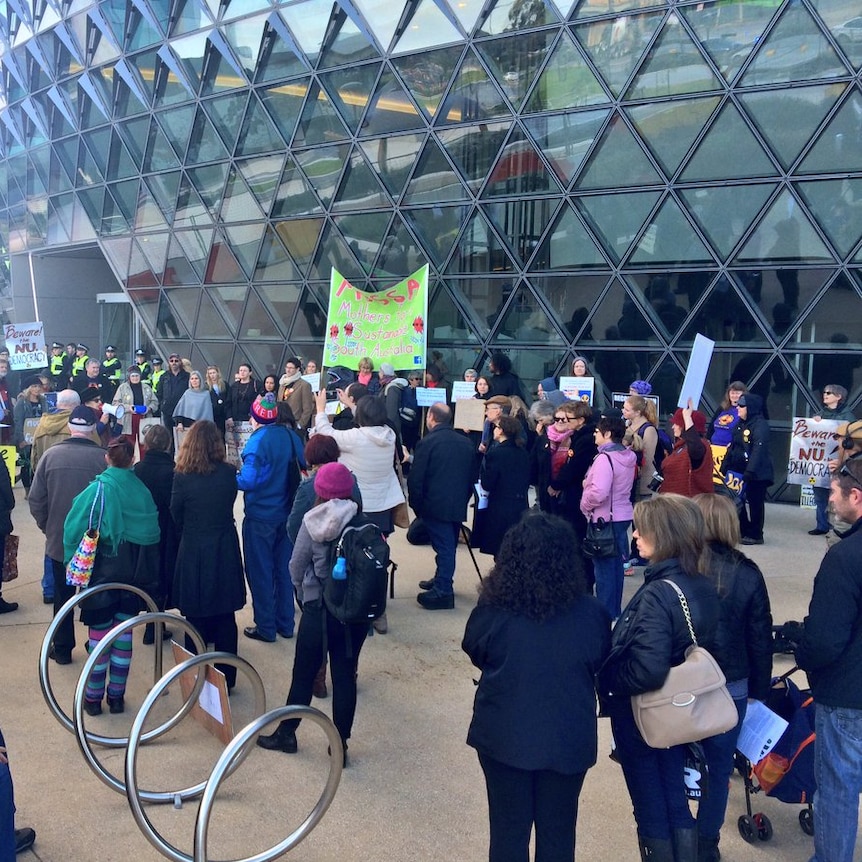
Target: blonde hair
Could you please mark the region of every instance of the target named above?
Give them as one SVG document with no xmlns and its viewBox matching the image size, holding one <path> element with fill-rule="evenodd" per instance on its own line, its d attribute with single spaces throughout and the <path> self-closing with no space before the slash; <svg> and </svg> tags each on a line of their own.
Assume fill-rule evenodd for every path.
<svg viewBox="0 0 862 862">
<path fill-rule="evenodd" d="M 628 396 L 624 402 L 629 404 L 631 408 L 641 415 L 650 423 L 657 426 L 658 420 L 654 401 L 639 395 L 634 394 Z"/>
<path fill-rule="evenodd" d="M 524 401 L 519 396 L 509 396 L 510 402 L 511 403 L 510 416 L 527 419 L 529 413 L 529 409 Z"/>
<path fill-rule="evenodd" d="M 741 538 L 739 519 L 734 504 L 726 497 L 716 493 L 698 494 L 693 499 L 703 515 L 706 542 L 716 542 L 732 548 L 736 547 L 739 543 Z"/>
<path fill-rule="evenodd" d="M 648 539 L 655 549 L 649 563 L 653 564 L 676 557 L 684 572 L 690 575 L 698 574 L 699 561 L 705 544 L 705 529 L 703 515 L 697 505 L 690 499 L 677 494 L 669 493 L 635 503 L 633 518 L 637 532 Z"/>
<path fill-rule="evenodd" d="M 226 390 L 226 385 L 219 367 L 215 365 L 211 365 L 206 368 L 204 383 L 208 389 L 211 389 L 209 378 L 209 371 L 212 370 L 216 371 L 217 375 L 216 383 L 221 394 Z"/>
</svg>

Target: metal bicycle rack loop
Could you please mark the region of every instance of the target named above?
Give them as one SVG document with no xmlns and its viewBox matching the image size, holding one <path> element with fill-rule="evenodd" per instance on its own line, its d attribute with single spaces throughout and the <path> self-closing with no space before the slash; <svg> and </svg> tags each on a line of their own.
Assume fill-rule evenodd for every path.
<svg viewBox="0 0 862 862">
<path fill-rule="evenodd" d="M 122 794 L 126 792 L 125 783 L 106 770 L 96 756 L 90 744 L 91 739 L 85 728 L 84 712 L 83 708 L 86 684 L 95 666 L 118 638 L 133 628 L 149 622 L 166 622 L 185 630 L 193 639 L 199 654 L 213 655 L 205 652 L 206 646 L 197 630 L 183 618 L 164 612 L 142 614 L 125 621 L 110 629 L 90 654 L 78 679 L 73 702 L 73 715 L 74 731 L 81 751 L 86 761 L 95 774 L 108 786 Z M 205 675 L 199 672 L 189 696 L 175 714 L 160 725 L 144 734 L 140 741 L 146 743 L 163 735 L 173 728 L 192 710 L 204 685 Z M 143 791 L 142 796 L 149 802 L 160 803 L 173 801 L 177 797 L 184 799 L 194 798 L 202 792 L 205 781 L 193 787 L 170 793 Z M 114 747 L 128 747 L 130 737 L 116 737 Z M 259 706 L 259 711 L 265 710 L 265 703 Z M 161 695 L 166 686 L 158 688 Z M 258 682 L 262 691 L 262 682 Z"/>
</svg>

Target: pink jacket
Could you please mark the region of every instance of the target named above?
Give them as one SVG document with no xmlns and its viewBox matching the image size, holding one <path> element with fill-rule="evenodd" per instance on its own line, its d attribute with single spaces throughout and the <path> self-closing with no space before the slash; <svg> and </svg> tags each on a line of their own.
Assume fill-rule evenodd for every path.
<svg viewBox="0 0 862 862">
<path fill-rule="evenodd" d="M 613 500 L 613 520 L 618 521 L 631 521 L 633 508 L 630 498 L 635 475 L 637 457 L 634 452 L 613 443 L 607 443 L 599 447 L 598 453 L 588 471 L 584 481 L 584 488 L 580 506 L 581 511 L 588 520 L 602 518 L 608 521 L 611 511 L 611 500 Z M 609 461 L 613 460 L 613 469 Z"/>
</svg>

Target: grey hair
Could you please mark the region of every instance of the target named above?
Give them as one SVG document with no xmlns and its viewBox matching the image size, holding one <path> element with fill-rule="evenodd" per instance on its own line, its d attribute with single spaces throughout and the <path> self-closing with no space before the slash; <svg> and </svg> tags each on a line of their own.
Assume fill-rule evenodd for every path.
<svg viewBox="0 0 862 862">
<path fill-rule="evenodd" d="M 57 395 L 57 409 L 73 409 L 81 404 L 80 396 L 76 391 L 69 389 L 61 390 Z"/>
<path fill-rule="evenodd" d="M 556 407 L 552 402 L 545 400 L 539 400 L 532 403 L 529 409 L 529 419 L 534 423 L 542 420 L 553 419 L 556 411 Z"/>
</svg>

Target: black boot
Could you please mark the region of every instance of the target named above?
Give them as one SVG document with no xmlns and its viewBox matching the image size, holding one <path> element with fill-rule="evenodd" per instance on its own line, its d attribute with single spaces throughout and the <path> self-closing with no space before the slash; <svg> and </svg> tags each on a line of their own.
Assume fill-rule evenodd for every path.
<svg viewBox="0 0 862 862">
<path fill-rule="evenodd" d="M 698 835 L 698 853 L 697 858 L 698 862 L 719 862 L 721 857 L 718 845 L 719 843 L 719 838 L 709 838 Z"/>
<path fill-rule="evenodd" d="M 644 838 L 639 836 L 639 849 L 642 862 L 674 862 L 673 846 L 670 839 L 654 839 Z"/>
<path fill-rule="evenodd" d="M 291 729 L 288 722 L 283 721 L 272 735 L 260 735 L 257 740 L 257 745 L 267 750 L 281 751 L 285 753 L 297 753 L 298 747 L 295 731 Z"/>
<path fill-rule="evenodd" d="M 688 829 L 674 829 L 672 838 L 674 862 L 698 862 L 698 840 L 697 831 L 695 827 Z"/>
</svg>

